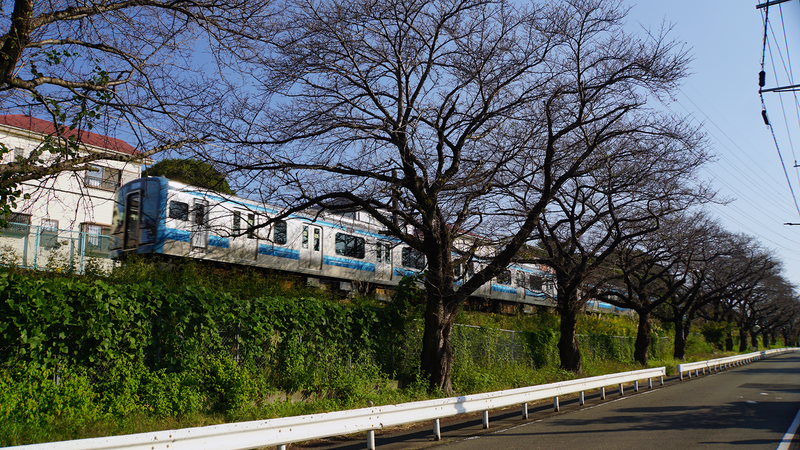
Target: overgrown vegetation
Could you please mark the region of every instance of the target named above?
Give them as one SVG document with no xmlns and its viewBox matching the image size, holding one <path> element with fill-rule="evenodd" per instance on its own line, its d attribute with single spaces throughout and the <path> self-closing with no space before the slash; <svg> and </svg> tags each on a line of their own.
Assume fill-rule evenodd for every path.
<svg viewBox="0 0 800 450">
<path fill-rule="evenodd" d="M 227 269 L 190 262 L 132 260 L 111 274 L 86 277 L 2 269 L 0 280 L 0 446 L 140 432 L 310 413 L 426 399 L 442 393 L 430 392 L 418 366 L 422 326 L 417 285 L 410 280 L 402 284 L 391 302 L 383 303 L 367 297 L 342 298 L 335 293 L 301 285 L 298 280 L 242 268 Z M 546 310 L 531 314 L 505 315 L 461 312 L 452 338 L 455 357 L 452 386 L 461 395 L 571 379 L 576 375 L 557 368 L 558 316 Z M 633 369 L 632 341 L 637 325 L 630 317 L 583 315 L 578 327 L 584 354 L 585 376 Z M 690 341 L 691 348 L 706 354 L 716 350 L 702 336 L 717 336 L 709 324 Z M 667 360 L 671 347 L 653 348 L 653 365 L 666 365 L 673 371 L 676 361 Z M 653 343 L 670 344 L 667 331 L 655 326 Z"/>
</svg>

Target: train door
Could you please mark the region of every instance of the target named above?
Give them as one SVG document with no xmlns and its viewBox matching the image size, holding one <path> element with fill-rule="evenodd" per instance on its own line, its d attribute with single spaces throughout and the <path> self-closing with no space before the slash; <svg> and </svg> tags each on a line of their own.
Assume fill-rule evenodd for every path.
<svg viewBox="0 0 800 450">
<path fill-rule="evenodd" d="M 257 258 L 258 240 L 253 227 L 255 223 L 255 213 L 247 211 L 234 211 L 233 216 L 232 237 L 230 241 L 230 248 L 232 256 L 239 259 L 254 260 Z"/>
<path fill-rule="evenodd" d="M 392 264 L 391 245 L 388 243 L 380 241 L 375 243 L 376 262 L 375 266 L 376 270 L 376 279 L 390 281 L 392 274 Z"/>
<path fill-rule="evenodd" d="M 209 230 L 208 223 L 208 202 L 203 199 L 193 199 L 192 218 L 191 243 L 192 251 L 199 252 L 205 252 L 208 245 Z"/>
<path fill-rule="evenodd" d="M 139 241 L 139 220 L 141 216 L 141 191 L 135 191 L 128 194 L 125 201 L 125 211 L 123 221 L 124 226 L 123 249 L 137 249 Z"/>
<path fill-rule="evenodd" d="M 302 225 L 301 236 L 300 262 L 301 268 L 316 270 L 321 270 L 323 261 L 322 228 L 314 225 Z"/>
</svg>

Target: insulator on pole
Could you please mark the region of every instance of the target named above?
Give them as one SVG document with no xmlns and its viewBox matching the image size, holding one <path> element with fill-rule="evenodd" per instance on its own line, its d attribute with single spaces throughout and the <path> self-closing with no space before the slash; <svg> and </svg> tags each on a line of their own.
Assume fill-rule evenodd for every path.
<svg viewBox="0 0 800 450">
<path fill-rule="evenodd" d="M 762 110 L 762 117 L 764 121 L 765 125 L 769 126 L 770 124 L 767 115 L 766 110 Z"/>
<path fill-rule="evenodd" d="M 766 74 L 763 70 L 759 72 L 759 86 L 763 88 L 765 85 L 765 80 Z"/>
</svg>

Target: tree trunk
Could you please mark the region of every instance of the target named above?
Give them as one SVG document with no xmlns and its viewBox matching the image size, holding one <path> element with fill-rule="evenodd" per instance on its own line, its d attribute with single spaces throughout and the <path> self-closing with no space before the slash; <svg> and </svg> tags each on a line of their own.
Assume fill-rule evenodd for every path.
<svg viewBox="0 0 800 450">
<path fill-rule="evenodd" d="M 426 308 L 421 357 L 421 369 L 427 376 L 431 390 L 440 390 L 447 395 L 453 394 L 451 376 L 451 371 L 453 360 L 453 352 L 451 340 L 454 321 L 456 315 L 446 305 L 445 299 L 441 295 L 431 298 L 433 294 L 429 294 Z"/>
<path fill-rule="evenodd" d="M 752 331 L 751 330 L 750 335 L 751 346 L 755 348 L 756 349 L 758 349 L 759 345 L 758 340 L 758 335 L 756 332 Z"/>
<path fill-rule="evenodd" d="M 637 334 L 634 346 L 634 359 L 643 366 L 647 366 L 649 348 L 651 343 L 651 334 L 650 311 L 637 311 L 639 316 Z"/>
<path fill-rule="evenodd" d="M 746 330 L 742 327 L 740 327 L 739 334 L 740 337 L 739 342 L 739 352 L 745 352 L 747 349 L 747 342 L 748 338 Z"/>
<path fill-rule="evenodd" d="M 685 360 L 686 347 L 690 328 L 690 321 L 684 321 L 682 317 L 680 317 L 673 320 L 675 331 L 673 358 L 680 360 Z"/>
<path fill-rule="evenodd" d="M 569 309 L 559 309 L 560 319 L 560 338 L 558 344 L 561 368 L 576 373 L 582 372 L 580 347 L 576 335 L 577 313 Z"/>
</svg>

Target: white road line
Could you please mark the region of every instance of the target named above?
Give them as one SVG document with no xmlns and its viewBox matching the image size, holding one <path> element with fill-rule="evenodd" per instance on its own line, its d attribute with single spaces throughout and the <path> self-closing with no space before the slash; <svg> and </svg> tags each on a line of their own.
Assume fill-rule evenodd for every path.
<svg viewBox="0 0 800 450">
<path fill-rule="evenodd" d="M 777 450 L 789 450 L 789 449 L 794 438 L 797 430 L 800 425 L 800 410 L 799 410 L 785 435 L 783 437 L 780 444 L 777 448 Z"/>
</svg>

